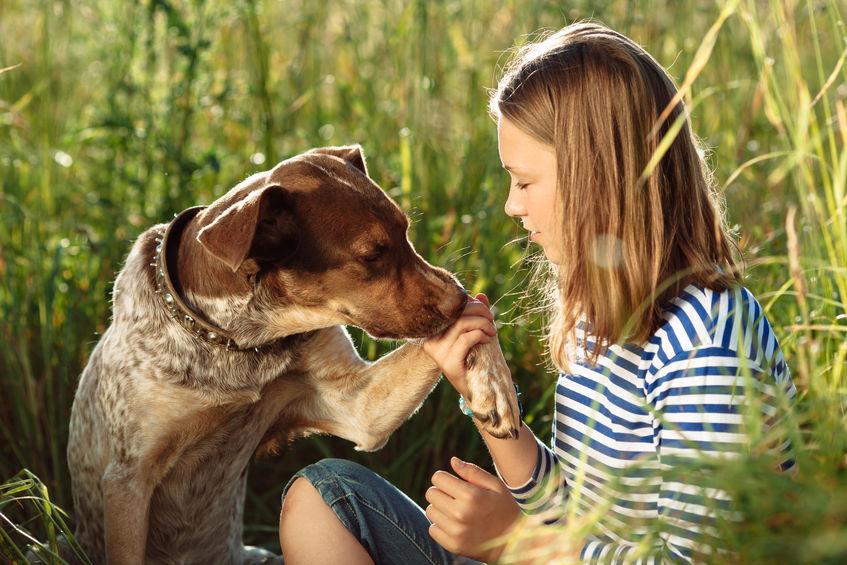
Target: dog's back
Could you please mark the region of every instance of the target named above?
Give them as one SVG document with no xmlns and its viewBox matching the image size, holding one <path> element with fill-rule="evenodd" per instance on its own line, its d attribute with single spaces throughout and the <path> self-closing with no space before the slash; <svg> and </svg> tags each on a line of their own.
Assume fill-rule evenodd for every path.
<svg viewBox="0 0 847 565">
<path fill-rule="evenodd" d="M 72 485 L 77 540 L 90 556 L 104 555 L 103 512 L 103 496 L 100 480 L 109 461 L 111 442 L 103 423 L 104 418 L 101 410 L 103 405 L 99 389 L 101 385 L 101 362 L 104 337 L 90 356 L 88 363 L 82 374 L 74 402 L 71 415 L 68 449 L 68 461 Z"/>
</svg>

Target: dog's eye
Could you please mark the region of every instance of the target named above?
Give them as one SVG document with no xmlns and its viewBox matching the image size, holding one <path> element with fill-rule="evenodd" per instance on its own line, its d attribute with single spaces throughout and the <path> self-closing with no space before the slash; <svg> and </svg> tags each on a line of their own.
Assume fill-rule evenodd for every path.
<svg viewBox="0 0 847 565">
<path fill-rule="evenodd" d="M 369 252 L 361 257 L 360 259 L 366 263 L 373 263 L 377 262 L 382 259 L 384 255 L 387 248 L 386 246 L 378 246 L 373 249 Z"/>
</svg>

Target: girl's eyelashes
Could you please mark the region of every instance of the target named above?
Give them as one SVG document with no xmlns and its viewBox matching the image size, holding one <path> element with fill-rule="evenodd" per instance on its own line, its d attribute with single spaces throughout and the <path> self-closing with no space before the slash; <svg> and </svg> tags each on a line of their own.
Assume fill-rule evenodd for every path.
<svg viewBox="0 0 847 565">
<path fill-rule="evenodd" d="M 515 188 L 518 190 L 524 190 L 530 184 L 528 183 L 515 183 Z"/>
</svg>

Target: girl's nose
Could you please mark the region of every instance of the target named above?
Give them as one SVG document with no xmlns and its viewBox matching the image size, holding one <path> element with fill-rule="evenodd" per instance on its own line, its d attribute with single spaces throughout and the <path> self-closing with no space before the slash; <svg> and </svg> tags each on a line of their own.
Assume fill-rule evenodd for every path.
<svg viewBox="0 0 847 565">
<path fill-rule="evenodd" d="M 507 215 L 511 217 L 518 217 L 526 215 L 525 207 L 517 190 L 513 188 L 510 188 L 509 194 L 504 206 L 504 210 Z"/>
</svg>

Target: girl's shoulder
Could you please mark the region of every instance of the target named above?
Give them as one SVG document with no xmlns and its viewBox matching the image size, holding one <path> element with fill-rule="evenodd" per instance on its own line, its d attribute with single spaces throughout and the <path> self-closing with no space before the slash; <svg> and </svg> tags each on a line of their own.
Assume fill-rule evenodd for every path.
<svg viewBox="0 0 847 565">
<path fill-rule="evenodd" d="M 645 346 L 645 354 L 650 357 L 651 365 L 654 369 L 678 359 L 712 355 L 716 356 L 744 358 L 763 370 L 774 369 L 774 365 L 784 365 L 778 342 L 762 306 L 748 289 L 740 286 L 722 290 L 715 290 L 691 284 L 667 305 L 664 312 L 664 321 Z"/>
</svg>

